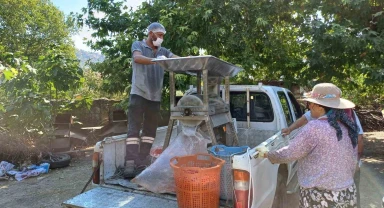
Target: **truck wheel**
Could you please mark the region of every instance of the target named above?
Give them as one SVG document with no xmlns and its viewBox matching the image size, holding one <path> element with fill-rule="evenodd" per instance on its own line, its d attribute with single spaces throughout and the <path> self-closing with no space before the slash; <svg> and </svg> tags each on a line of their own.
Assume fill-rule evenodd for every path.
<svg viewBox="0 0 384 208">
<path fill-rule="evenodd" d="M 279 171 L 278 173 L 276 189 L 275 195 L 273 203 L 272 208 L 290 208 L 289 203 L 287 203 L 288 196 L 287 191 L 286 180 L 287 182 L 287 174 L 288 173 Z"/>
<path fill-rule="evenodd" d="M 69 164 L 71 160 L 71 159 L 70 155 L 61 153 L 56 153 L 58 154 L 49 154 L 44 157 L 41 162 L 44 163 L 49 163 L 50 165 L 50 169 L 60 168 L 67 167 Z"/>
</svg>

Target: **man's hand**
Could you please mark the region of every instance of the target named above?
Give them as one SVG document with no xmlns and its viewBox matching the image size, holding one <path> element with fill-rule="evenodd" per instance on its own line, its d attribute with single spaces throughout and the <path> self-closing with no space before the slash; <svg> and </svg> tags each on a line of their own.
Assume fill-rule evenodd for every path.
<svg viewBox="0 0 384 208">
<path fill-rule="evenodd" d="M 158 56 L 157 59 L 167 59 L 167 57 L 163 55 L 162 56 Z"/>
<path fill-rule="evenodd" d="M 293 131 L 298 128 L 299 128 L 308 123 L 308 121 L 305 116 L 302 116 L 293 123 L 287 128 L 282 129 L 281 131 L 283 136 L 287 136 L 288 135 Z"/>
</svg>

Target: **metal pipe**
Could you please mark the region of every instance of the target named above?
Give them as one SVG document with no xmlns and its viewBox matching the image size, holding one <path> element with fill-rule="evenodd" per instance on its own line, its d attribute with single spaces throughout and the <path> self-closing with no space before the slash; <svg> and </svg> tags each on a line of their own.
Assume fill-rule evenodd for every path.
<svg viewBox="0 0 384 208">
<path fill-rule="evenodd" d="M 175 120 L 171 118 L 170 119 L 168 125 L 167 131 L 164 142 L 163 147 L 163 152 L 169 145 L 173 129 L 174 123 L 175 125 Z"/>
<path fill-rule="evenodd" d="M 171 112 L 174 109 L 175 105 L 175 83 L 174 72 L 169 71 L 171 72 L 169 72 L 170 88 L 170 102 Z"/>
<path fill-rule="evenodd" d="M 196 82 L 197 88 L 197 94 L 201 95 L 201 72 L 197 72 L 196 77 L 197 75 L 197 84 Z"/>
<path fill-rule="evenodd" d="M 229 76 L 226 76 L 225 79 L 225 103 L 229 105 L 230 103 L 230 83 Z"/>
<path fill-rule="evenodd" d="M 247 127 L 249 130 L 250 126 L 250 97 L 249 88 L 246 88 L 247 104 Z"/>
<path fill-rule="evenodd" d="M 209 109 L 208 91 L 208 71 L 207 69 L 203 69 L 203 100 L 204 110 L 208 111 Z"/>
</svg>

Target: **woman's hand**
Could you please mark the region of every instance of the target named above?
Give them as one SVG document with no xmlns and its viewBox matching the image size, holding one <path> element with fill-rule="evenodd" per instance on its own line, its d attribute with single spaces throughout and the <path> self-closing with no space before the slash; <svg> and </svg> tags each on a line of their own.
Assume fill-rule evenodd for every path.
<svg viewBox="0 0 384 208">
<path fill-rule="evenodd" d="M 291 132 L 291 131 L 289 127 L 287 128 L 283 128 L 281 131 L 282 135 L 285 136 L 289 135 Z"/>
<path fill-rule="evenodd" d="M 263 146 L 262 147 L 258 147 L 255 149 L 259 152 L 259 156 L 258 157 L 262 158 L 266 158 L 269 151 L 269 149 L 267 147 Z"/>
</svg>

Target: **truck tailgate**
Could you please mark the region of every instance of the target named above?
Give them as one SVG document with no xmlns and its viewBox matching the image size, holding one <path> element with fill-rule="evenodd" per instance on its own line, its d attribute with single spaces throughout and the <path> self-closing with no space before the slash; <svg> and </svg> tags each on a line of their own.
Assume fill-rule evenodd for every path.
<svg viewBox="0 0 384 208">
<path fill-rule="evenodd" d="M 158 208 L 165 208 L 163 207 L 172 208 L 177 208 L 177 201 L 169 199 L 160 198 L 131 192 L 126 192 L 122 190 L 101 187 L 97 187 L 77 196 L 66 201 L 61 204 L 65 207 L 72 208 L 127 208 L 125 207 L 134 208 L 141 208 L 145 207 Z"/>
</svg>

